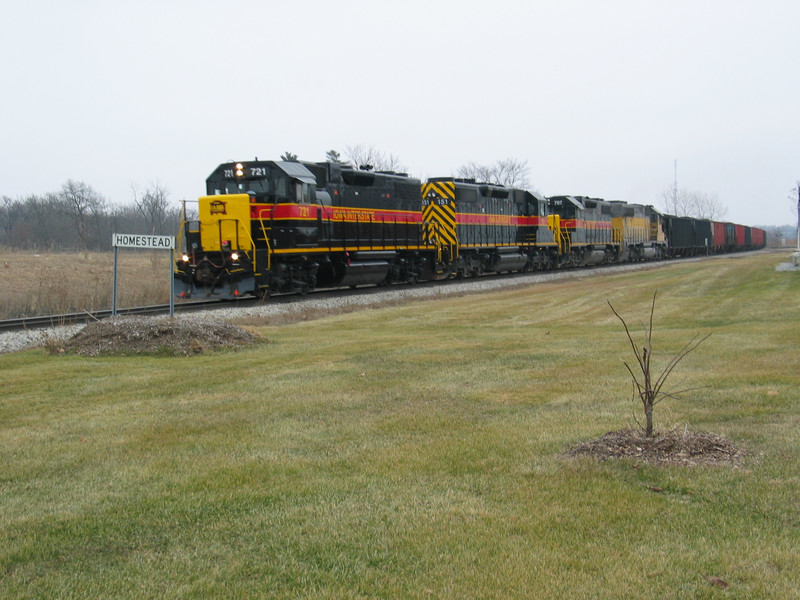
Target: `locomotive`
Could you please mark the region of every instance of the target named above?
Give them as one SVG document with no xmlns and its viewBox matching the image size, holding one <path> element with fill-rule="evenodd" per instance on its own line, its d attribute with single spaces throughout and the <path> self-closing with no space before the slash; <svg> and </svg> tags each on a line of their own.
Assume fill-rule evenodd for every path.
<svg viewBox="0 0 800 600">
<path fill-rule="evenodd" d="M 654 207 L 581 196 L 555 196 L 546 198 L 535 192 L 467 179 L 440 177 L 423 182 L 404 173 L 380 171 L 329 162 L 253 161 L 221 164 L 206 180 L 206 195 L 198 199 L 197 218 L 188 219 L 185 211 L 177 241 L 182 252 L 173 269 L 177 295 L 186 298 L 194 296 L 228 298 L 250 295 L 265 297 L 272 293 L 305 293 L 319 287 L 350 287 L 474 277 L 485 273 L 540 270 L 759 248 L 766 244 L 763 229 L 660 214 Z"/>
</svg>

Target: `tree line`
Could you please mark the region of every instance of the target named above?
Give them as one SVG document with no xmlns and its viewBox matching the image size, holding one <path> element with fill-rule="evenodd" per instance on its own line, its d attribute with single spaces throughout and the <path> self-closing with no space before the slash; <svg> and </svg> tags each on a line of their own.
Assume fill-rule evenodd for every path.
<svg viewBox="0 0 800 600">
<path fill-rule="evenodd" d="M 68 180 L 58 191 L 41 195 L 32 194 L 21 198 L 13 199 L 4 195 L 0 204 L 0 246 L 29 250 L 65 251 L 70 250 L 89 250 L 102 251 L 111 249 L 112 233 L 119 232 L 142 234 L 175 235 L 180 224 L 180 207 L 169 200 L 167 190 L 158 183 L 151 183 L 144 190 L 135 185 L 131 186 L 133 201 L 125 205 L 113 206 L 91 186 L 81 181 Z"/>
</svg>

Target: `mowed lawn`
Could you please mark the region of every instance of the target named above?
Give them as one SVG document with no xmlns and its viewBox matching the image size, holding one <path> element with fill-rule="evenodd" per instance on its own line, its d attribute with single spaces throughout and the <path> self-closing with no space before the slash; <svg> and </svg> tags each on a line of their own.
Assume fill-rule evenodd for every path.
<svg viewBox="0 0 800 600">
<path fill-rule="evenodd" d="M 655 269 L 405 304 L 280 326 L 247 326 L 264 337 L 257 346 L 184 358 L 50 356 L 40 349 L 0 357 L 0 598 L 800 598 L 800 273 L 774 271 L 781 254 L 759 254 L 663 265 Z M 657 290 L 653 365 L 656 370 L 696 334 L 713 333 L 673 374 L 675 388 L 699 388 L 656 406 L 656 428 L 713 432 L 727 438 L 750 454 L 739 466 L 684 467 L 564 458 L 566 449 L 642 420 L 622 361 L 631 359 L 627 338 L 606 303 L 609 299 L 638 334 Z"/>
</svg>

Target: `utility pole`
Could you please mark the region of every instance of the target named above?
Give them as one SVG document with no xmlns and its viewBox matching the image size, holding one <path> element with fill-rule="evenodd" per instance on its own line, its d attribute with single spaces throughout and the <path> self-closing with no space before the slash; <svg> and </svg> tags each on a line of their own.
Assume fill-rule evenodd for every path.
<svg viewBox="0 0 800 600">
<path fill-rule="evenodd" d="M 674 178 L 673 199 L 673 214 L 677 216 L 677 158 L 674 161 Z"/>
</svg>

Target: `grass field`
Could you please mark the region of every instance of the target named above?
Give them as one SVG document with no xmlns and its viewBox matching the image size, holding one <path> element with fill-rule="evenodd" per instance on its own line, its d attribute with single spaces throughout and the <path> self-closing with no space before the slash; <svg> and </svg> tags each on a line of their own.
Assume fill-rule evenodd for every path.
<svg viewBox="0 0 800 600">
<path fill-rule="evenodd" d="M 0 405 L 0 598 L 800 598 L 800 276 L 774 270 L 782 255 L 761 254 L 663 266 L 653 270 L 533 286 L 511 291 L 424 301 L 276 327 L 254 327 L 264 342 L 238 351 L 177 358 L 48 356 L 42 349 L 0 356 L 3 388 Z M 605 301 L 609 299 L 631 325 L 647 318 L 652 295 L 657 289 L 653 366 L 662 364 L 697 332 L 713 335 L 679 366 L 675 384 L 703 388 L 656 407 L 656 427 L 712 431 L 750 452 L 741 467 L 659 467 L 633 462 L 564 458 L 569 446 L 633 424 L 637 411 L 623 364 L 631 348 Z"/>
<path fill-rule="evenodd" d="M 0 273 L 3 283 L 0 293 L 0 319 L 10 319 L 27 316 L 59 314 L 110 309 L 112 304 L 114 261 L 113 252 L 32 252 L 0 248 Z M 120 249 L 118 253 L 118 308 L 167 303 L 169 299 L 170 273 L 170 253 L 163 251 L 155 251 Z"/>
</svg>

